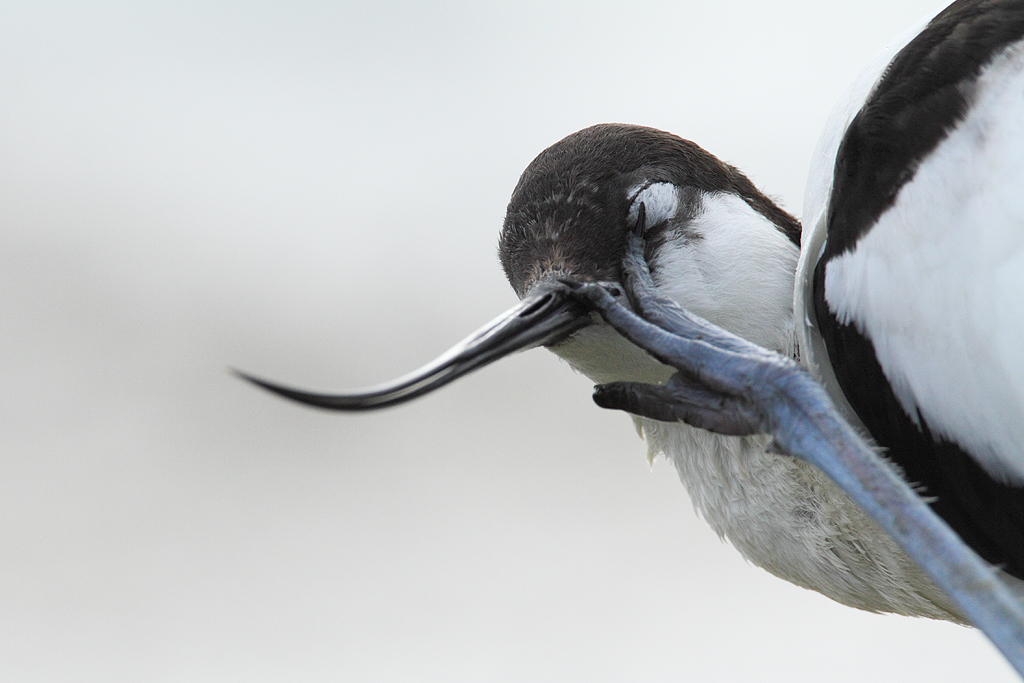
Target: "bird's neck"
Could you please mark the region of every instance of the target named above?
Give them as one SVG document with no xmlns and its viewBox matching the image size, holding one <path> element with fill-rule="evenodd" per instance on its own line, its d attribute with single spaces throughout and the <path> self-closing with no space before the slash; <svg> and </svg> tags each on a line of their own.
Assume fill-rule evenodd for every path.
<svg viewBox="0 0 1024 683">
<path fill-rule="evenodd" d="M 711 193 L 702 198 L 701 209 L 688 225 L 686 233 L 692 238 L 668 239 L 651 258 L 652 275 L 661 293 L 697 315 L 758 345 L 790 355 L 796 350 L 793 317 L 794 277 L 800 249 L 777 226 L 752 208 L 741 197 L 726 193 Z"/>
<path fill-rule="evenodd" d="M 727 538 L 749 561 L 797 585 L 816 590 L 841 603 L 867 610 L 958 620 L 953 606 L 886 533 L 819 470 L 799 460 L 767 452 L 768 436 L 728 438 L 684 425 L 634 417 L 638 431 L 647 442 L 649 460 L 663 454 L 676 468 L 698 512 L 722 538 Z M 661 292 L 695 313 L 762 346 L 790 355 L 797 349 L 793 319 L 793 285 L 798 249 L 769 222 L 735 196 L 721 195 L 705 202 L 705 211 L 695 218 L 700 238 L 664 243 L 652 260 L 653 274 Z M 598 384 L 615 381 L 665 382 L 675 370 L 658 362 L 603 323 L 584 328 L 551 350 Z"/>
</svg>

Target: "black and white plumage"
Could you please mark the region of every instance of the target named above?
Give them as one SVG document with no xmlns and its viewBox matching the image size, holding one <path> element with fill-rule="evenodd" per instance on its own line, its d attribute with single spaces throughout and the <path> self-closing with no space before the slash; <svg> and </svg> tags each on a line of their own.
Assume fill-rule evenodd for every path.
<svg viewBox="0 0 1024 683">
<path fill-rule="evenodd" d="M 932 508 L 985 559 L 1002 567 L 1011 586 L 1024 571 L 1024 363 L 1019 354 L 1024 338 L 1019 299 L 1024 290 L 1024 44 L 1024 2 L 956 2 L 913 36 L 907 45 L 863 81 L 826 132 L 810 179 L 803 230 L 737 171 L 688 141 L 654 129 L 623 125 L 594 126 L 566 138 L 539 155 L 523 174 L 509 205 L 500 245 L 501 263 L 522 302 L 431 365 L 391 384 L 356 394 L 323 397 L 258 381 L 281 395 L 322 407 L 361 411 L 412 399 L 515 350 L 543 344 L 596 382 L 664 385 L 675 371 L 620 335 L 565 289 L 565 282 L 620 284 L 631 228 L 646 223 L 646 257 L 658 294 L 750 342 L 805 362 L 849 416 L 932 503 Z M 771 450 L 768 435 L 729 436 L 665 420 L 669 410 L 636 404 L 636 424 L 652 452 L 672 460 L 701 515 L 749 559 L 781 577 L 860 609 L 963 620 L 959 608 L 849 496 L 814 466 Z"/>
<path fill-rule="evenodd" d="M 834 158 L 834 186 L 824 214 L 806 225 L 802 303 L 823 344 L 804 343 L 816 367 L 830 366 L 842 394 L 872 436 L 909 478 L 934 498 L 933 508 L 985 559 L 1024 579 L 1024 337 L 1024 69 L 1024 2 L 957 2 L 934 19 L 890 64 L 848 125 Z M 817 162 L 830 165 L 828 151 Z"/>
</svg>

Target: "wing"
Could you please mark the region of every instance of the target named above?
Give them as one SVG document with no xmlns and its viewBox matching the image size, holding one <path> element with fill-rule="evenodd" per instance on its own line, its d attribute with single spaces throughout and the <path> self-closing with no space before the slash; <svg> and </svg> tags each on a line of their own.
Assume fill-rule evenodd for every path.
<svg viewBox="0 0 1024 683">
<path fill-rule="evenodd" d="M 833 392 L 838 391 L 872 437 L 933 502 L 933 507 L 983 558 L 1024 579 L 1024 2 L 960 2 L 950 5 L 895 55 L 849 122 L 838 143 L 830 191 L 811 201 L 813 228 L 804 243 L 798 303 L 810 318 L 804 347 L 813 368 Z"/>
</svg>

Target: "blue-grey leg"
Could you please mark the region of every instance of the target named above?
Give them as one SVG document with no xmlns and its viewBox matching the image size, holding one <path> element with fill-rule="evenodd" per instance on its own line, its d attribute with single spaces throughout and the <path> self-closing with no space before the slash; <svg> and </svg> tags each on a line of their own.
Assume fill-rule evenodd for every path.
<svg viewBox="0 0 1024 683">
<path fill-rule="evenodd" d="M 596 389 L 595 400 L 604 407 L 617 408 L 661 420 L 679 420 L 724 434 L 771 433 L 778 451 L 808 461 L 824 471 L 902 545 L 907 552 L 959 606 L 965 616 L 983 631 L 1023 677 L 1024 673 L 1024 608 L 998 578 L 992 568 L 973 552 L 840 416 L 822 387 L 790 359 L 747 342 L 680 308 L 677 304 L 658 295 L 645 260 L 641 235 L 633 235 L 624 265 L 626 292 L 636 313 L 618 301 L 616 287 L 590 283 L 576 286 L 575 295 L 586 301 L 621 334 L 659 360 L 680 370 L 666 386 L 625 383 L 602 385 Z"/>
</svg>

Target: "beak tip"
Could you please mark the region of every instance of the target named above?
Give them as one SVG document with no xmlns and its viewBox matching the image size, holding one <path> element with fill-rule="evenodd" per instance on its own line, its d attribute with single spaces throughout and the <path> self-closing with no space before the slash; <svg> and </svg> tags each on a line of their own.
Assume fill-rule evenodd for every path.
<svg viewBox="0 0 1024 683">
<path fill-rule="evenodd" d="M 229 374 L 236 378 L 264 388 L 269 388 L 267 382 L 244 372 L 235 367 L 229 366 L 227 369 Z"/>
<path fill-rule="evenodd" d="M 438 388 L 465 374 L 518 350 L 559 343 L 576 330 L 590 323 L 590 317 L 580 303 L 567 295 L 568 285 L 549 281 L 535 285 L 519 304 L 475 332 L 433 362 L 392 382 L 347 394 L 320 394 L 287 387 L 250 375 L 233 367 L 228 368 L 230 374 L 281 397 L 311 406 L 336 411 L 361 411 L 378 409 L 408 401 Z"/>
</svg>

